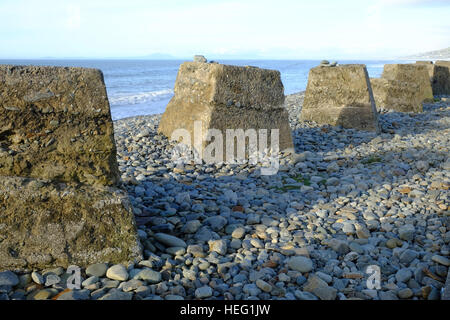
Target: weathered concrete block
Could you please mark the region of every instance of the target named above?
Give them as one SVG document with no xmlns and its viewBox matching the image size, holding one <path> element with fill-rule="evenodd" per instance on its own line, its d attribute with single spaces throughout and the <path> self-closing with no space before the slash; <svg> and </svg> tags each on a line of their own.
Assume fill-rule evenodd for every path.
<svg viewBox="0 0 450 320">
<path fill-rule="evenodd" d="M 304 102 L 300 117 L 301 120 L 311 120 L 321 124 L 340 125 L 346 128 L 353 128 L 362 130 L 375 131 L 379 131 L 378 117 L 367 71 L 365 65 L 341 65 L 334 67 L 315 67 L 310 70 Z"/>
<path fill-rule="evenodd" d="M 58 181 L 76 181 L 82 183 L 106 185 L 114 185 L 119 178 L 113 128 L 103 76 L 100 70 L 79 68 L 43 67 L 30 67 L 2 65 L 0 69 L 0 175 L 46 178 Z"/>
<path fill-rule="evenodd" d="M 102 74 L 100 70 L 77 68 L 6 66 L 0 66 L 0 269 L 26 269 L 74 265 L 84 266 L 98 262 L 126 262 L 141 258 L 141 249 L 138 239 L 133 215 L 126 193 L 114 187 L 119 179 L 112 120 Z"/>
<path fill-rule="evenodd" d="M 433 93 L 437 95 L 450 95 L 450 61 L 439 61 L 439 60 L 434 63 L 435 68 L 435 72 L 433 82 L 432 84 L 433 88 Z"/>
<path fill-rule="evenodd" d="M 422 97 L 422 101 L 433 101 L 434 98 L 429 75 L 429 72 L 426 65 L 418 64 L 385 64 L 382 76 L 382 78 L 390 80 L 397 80 L 405 82 L 416 83 L 419 87 L 420 96 Z"/>
<path fill-rule="evenodd" d="M 434 76 L 435 72 L 435 70 L 434 65 L 432 61 L 416 61 L 416 64 L 421 65 L 427 66 L 426 67 L 430 77 L 430 80 L 432 80 Z"/>
<path fill-rule="evenodd" d="M 416 64 L 428 65 L 433 64 L 433 61 L 416 61 Z"/>
<path fill-rule="evenodd" d="M 433 94 L 434 96 L 441 95 L 446 95 L 450 94 L 450 78 L 449 67 L 445 65 L 446 61 L 444 61 L 444 64 L 433 64 L 433 62 L 429 61 L 418 61 L 415 63 L 425 65 L 428 71 L 432 88 Z M 450 65 L 450 62 L 447 63 Z M 436 62 L 440 63 L 440 61 Z"/>
<path fill-rule="evenodd" d="M 31 178 L 13 177 L 0 177 L 0 269 L 19 270 L 57 266 L 67 267 L 69 265 L 85 266 L 99 262 L 123 263 L 141 258 L 141 251 L 137 236 L 133 213 L 126 193 L 114 187 L 108 187 L 80 185 L 69 185 Z"/>
<path fill-rule="evenodd" d="M 446 60 L 438 60 L 434 63 L 437 65 L 446 66 L 446 67 L 450 67 L 450 61 Z"/>
<path fill-rule="evenodd" d="M 175 130 L 182 128 L 187 130 L 191 135 L 193 144 L 194 136 L 194 122 L 201 121 L 202 125 L 202 134 L 201 141 L 206 145 L 207 129 L 216 129 L 223 133 L 224 140 L 222 144 L 226 145 L 226 129 L 267 129 L 270 138 L 270 129 L 279 129 L 279 146 L 280 150 L 293 147 L 291 131 L 289 124 L 287 110 L 283 107 L 284 99 L 284 91 L 279 72 L 274 70 L 269 70 L 252 67 L 241 67 L 214 63 L 186 62 L 180 66 L 175 85 L 175 95 L 169 103 L 163 115 L 157 131 L 170 138 Z"/>
<path fill-rule="evenodd" d="M 370 79 L 374 97 L 377 108 L 382 108 L 394 110 L 401 112 L 422 112 L 423 108 L 418 85 L 414 83 L 406 82 L 395 80 L 389 80 L 381 78 L 372 78 Z"/>
</svg>

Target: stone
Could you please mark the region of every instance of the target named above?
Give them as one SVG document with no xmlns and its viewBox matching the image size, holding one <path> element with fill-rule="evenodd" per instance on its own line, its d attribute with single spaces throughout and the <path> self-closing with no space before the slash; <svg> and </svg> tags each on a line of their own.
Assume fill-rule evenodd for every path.
<svg viewBox="0 0 450 320">
<path fill-rule="evenodd" d="M 65 292 L 58 296 L 56 300 L 90 300 L 90 291 L 86 289 L 82 289 L 84 290 L 72 290 Z"/>
<path fill-rule="evenodd" d="M 99 282 L 99 278 L 96 276 L 92 276 L 82 282 L 82 286 L 83 288 L 88 287 L 98 282 Z"/>
<path fill-rule="evenodd" d="M 121 288 L 124 292 L 128 292 L 133 291 L 140 287 L 144 285 L 144 283 L 143 282 L 136 279 L 133 279 L 126 282 L 123 282 L 119 288 Z"/>
<path fill-rule="evenodd" d="M 398 270 L 395 276 L 396 280 L 399 282 L 401 282 L 406 283 L 412 276 L 412 272 L 408 269 L 405 268 Z"/>
<path fill-rule="evenodd" d="M 183 232 L 191 234 L 196 233 L 201 226 L 202 225 L 200 221 L 198 220 L 193 220 L 191 221 L 187 221 L 185 225 L 183 227 Z"/>
<path fill-rule="evenodd" d="M 162 281 L 162 277 L 161 273 L 147 268 L 139 272 L 134 276 L 134 279 L 147 281 L 148 283 L 152 284 L 156 284 L 161 282 Z"/>
<path fill-rule="evenodd" d="M 398 300 L 398 298 L 396 294 L 394 292 L 390 291 L 381 291 L 380 290 L 379 295 L 380 300 Z"/>
<path fill-rule="evenodd" d="M 415 165 L 416 167 L 419 171 L 426 172 L 429 168 L 429 163 L 426 161 L 417 161 Z"/>
<path fill-rule="evenodd" d="M 3 286 L 15 286 L 19 284 L 19 278 L 16 274 L 11 271 L 3 271 L 5 272 L 0 272 L 0 287 Z"/>
<path fill-rule="evenodd" d="M 355 231 L 354 225 L 350 222 L 344 222 L 343 225 L 342 231 L 347 234 L 353 234 Z"/>
<path fill-rule="evenodd" d="M 115 289 L 112 289 L 111 291 L 100 298 L 98 299 L 101 300 L 132 300 L 133 294 L 132 292 L 123 292 L 119 290 Z"/>
<path fill-rule="evenodd" d="M 47 300 L 53 296 L 55 294 L 49 289 L 42 289 L 44 290 L 40 290 L 35 293 L 32 294 L 31 299 L 34 300 Z"/>
<path fill-rule="evenodd" d="M 184 300 L 184 297 L 183 297 L 179 295 L 174 295 L 170 294 L 165 296 L 165 300 Z"/>
<path fill-rule="evenodd" d="M 208 243 L 210 251 L 219 253 L 221 255 L 225 255 L 227 252 L 227 244 L 226 240 L 210 240 Z"/>
<path fill-rule="evenodd" d="M 410 241 L 413 240 L 415 232 L 415 227 L 412 225 L 408 224 L 403 226 L 398 229 L 399 234 L 399 238 L 406 241 Z"/>
<path fill-rule="evenodd" d="M 186 252 L 186 248 L 180 247 L 170 247 L 166 249 L 166 252 L 173 255 L 177 256 L 181 256 L 182 255 Z"/>
<path fill-rule="evenodd" d="M 124 281 L 128 280 L 129 276 L 128 272 L 125 266 L 121 264 L 118 264 L 111 267 L 107 270 L 106 277 L 113 280 Z"/>
<path fill-rule="evenodd" d="M 318 271 L 320 272 L 316 272 L 316 276 L 317 276 L 329 284 L 331 283 L 333 279 L 332 276 L 329 275 L 323 272 Z"/>
<path fill-rule="evenodd" d="M 162 233 L 156 233 L 154 236 L 157 241 L 169 247 L 181 247 L 185 248 L 188 246 L 187 245 L 183 240 L 171 235 L 166 234 Z"/>
<path fill-rule="evenodd" d="M 341 255 L 350 252 L 350 248 L 348 244 L 344 241 L 337 239 L 333 238 L 328 242 L 328 246 L 336 252 Z"/>
<path fill-rule="evenodd" d="M 421 102 L 432 102 L 434 98 L 433 95 L 431 84 L 427 68 L 425 65 L 415 64 L 385 64 L 383 69 L 382 78 L 390 80 L 397 80 L 405 82 L 413 83 L 419 86 L 419 95 Z"/>
<path fill-rule="evenodd" d="M 45 286 L 47 287 L 52 286 L 59 283 L 61 280 L 61 278 L 55 274 L 48 274 L 45 279 Z"/>
<path fill-rule="evenodd" d="M 262 69 L 254 67 L 246 67 L 216 64 L 210 64 L 187 62 L 180 66 L 174 89 L 175 94 L 167 106 L 159 124 L 158 132 L 173 140 L 181 141 L 178 135 L 172 136 L 177 129 L 184 129 L 189 133 L 191 141 L 182 141 L 185 144 L 193 146 L 205 160 L 211 158 L 211 150 L 207 149 L 208 133 L 209 129 L 216 129 L 222 136 L 223 158 L 215 157 L 218 161 L 225 161 L 227 140 L 231 147 L 235 139 L 231 140 L 232 134 L 227 137 L 227 129 L 234 130 L 236 135 L 249 133 L 248 129 L 254 130 L 257 136 L 260 129 L 268 131 L 265 139 L 269 148 L 271 147 L 271 129 L 279 129 L 279 150 L 293 148 L 293 142 L 287 111 L 284 107 L 284 90 L 279 71 Z M 248 147 L 248 143 L 244 139 L 243 143 Z M 247 157 L 248 153 L 243 156 Z"/>
<path fill-rule="evenodd" d="M 204 286 L 195 290 L 195 297 L 199 299 L 207 298 L 212 296 L 213 292 L 212 288 L 208 286 Z"/>
<path fill-rule="evenodd" d="M 54 180 L 62 182 L 76 182 L 92 185 L 115 185 L 119 180 L 119 175 L 111 114 L 102 72 L 96 69 L 78 68 L 0 65 L 0 142 L 3 148 L 16 152 L 6 154 L 0 153 L 0 176 L 16 176 Z M 52 110 L 47 114 L 46 109 Z M 14 106 L 14 110 L 7 106 Z M 52 125 L 57 122 L 57 126 Z"/>
<path fill-rule="evenodd" d="M 252 284 L 245 284 L 242 290 L 244 293 L 250 296 L 256 297 L 257 296 L 261 293 L 261 291 L 255 284 L 251 283 Z"/>
<path fill-rule="evenodd" d="M 258 279 L 255 284 L 256 284 L 257 287 L 263 291 L 268 293 L 272 291 L 272 286 L 268 283 L 260 279 Z"/>
<path fill-rule="evenodd" d="M 196 62 L 203 63 L 207 63 L 207 59 L 202 55 L 195 55 L 193 61 Z"/>
<path fill-rule="evenodd" d="M 307 292 L 296 290 L 294 293 L 296 298 L 300 300 L 318 300 L 318 298 L 313 294 L 309 292 Z"/>
<path fill-rule="evenodd" d="M 230 242 L 230 247 L 237 250 L 237 249 L 241 248 L 242 244 L 242 241 L 239 239 L 232 239 Z"/>
<path fill-rule="evenodd" d="M 227 219 L 221 216 L 215 216 L 207 219 L 203 222 L 211 226 L 212 230 L 218 232 L 216 231 L 220 231 L 227 223 Z"/>
<path fill-rule="evenodd" d="M 311 271 L 312 269 L 313 271 L 313 264 L 312 260 L 306 257 L 302 256 L 293 256 L 295 257 L 291 257 L 288 261 L 288 267 L 293 270 L 298 271 L 302 273 L 306 273 Z"/>
<path fill-rule="evenodd" d="M 0 206 L 2 210 L 0 217 L 0 226 L 4 239 L 0 244 L 0 269 L 41 269 L 50 266 L 60 266 L 66 268 L 70 265 L 85 267 L 100 261 L 107 261 L 113 263 L 123 263 L 142 259 L 142 249 L 137 236 L 135 220 L 127 194 L 119 188 L 82 185 L 63 185 L 44 180 L 15 177 L 0 177 Z M 34 182 L 43 184 L 37 192 L 35 189 Z"/>
<path fill-rule="evenodd" d="M 409 288 L 404 288 L 406 289 L 402 289 L 397 292 L 398 297 L 402 299 L 407 299 L 411 298 L 414 294 L 414 292 Z"/>
<path fill-rule="evenodd" d="M 80 68 L 19 66 L 1 65 L 0 70 L 0 204 L 2 211 L 0 218 L 0 228 L 4 240 L 0 242 L 0 269 L 26 270 L 75 265 L 83 267 L 100 261 L 121 262 L 131 262 L 142 258 L 142 250 L 138 241 L 132 207 L 125 192 L 116 187 L 120 181 L 113 127 L 103 76 L 101 70 Z"/>
<path fill-rule="evenodd" d="M 301 113 L 300 120 L 316 121 L 319 124 L 326 124 L 348 128 L 379 132 L 378 116 L 373 96 L 367 71 L 365 65 L 340 65 L 332 68 L 317 67 L 310 69 L 305 97 Z"/>
<path fill-rule="evenodd" d="M 438 255 L 434 255 L 430 258 L 435 262 L 445 266 L 450 267 L 450 259 L 447 259 L 449 258 Z"/>
<path fill-rule="evenodd" d="M 109 266 L 105 263 L 99 263 L 91 265 L 86 269 L 86 275 L 91 276 L 95 276 L 99 278 L 104 277 L 106 274 L 108 267 Z"/>
<path fill-rule="evenodd" d="M 411 263 L 412 261 L 418 257 L 418 253 L 417 252 L 410 249 L 406 249 L 400 256 L 400 262 L 407 265 Z"/>
<path fill-rule="evenodd" d="M 363 289 L 361 292 L 371 298 L 374 299 L 378 298 L 378 291 L 373 289 Z"/>
<path fill-rule="evenodd" d="M 246 233 L 245 228 L 241 227 L 237 227 L 239 228 L 234 229 L 232 233 L 231 234 L 232 238 L 239 239 L 241 239 L 245 234 Z"/>
<path fill-rule="evenodd" d="M 315 275 L 313 275 L 308 278 L 308 281 L 304 286 L 303 290 L 311 293 L 318 297 L 322 300 L 335 300 L 337 295 L 337 291 L 335 288 L 328 286 L 328 284 L 323 280 L 319 277 Z"/>
<path fill-rule="evenodd" d="M 187 253 L 189 253 L 196 257 L 202 258 L 206 256 L 206 255 L 203 250 L 203 247 L 200 245 L 189 245 L 187 248 Z"/>
<path fill-rule="evenodd" d="M 43 276 L 38 272 L 37 271 L 33 271 L 31 274 L 31 277 L 33 281 L 37 284 L 43 285 L 45 282 L 45 280 Z"/>
<path fill-rule="evenodd" d="M 370 80 L 377 109 L 383 108 L 400 112 L 422 112 L 423 110 L 422 100 L 420 95 L 419 86 L 415 83 L 407 82 L 396 80 L 390 80 L 382 78 L 371 78 Z"/>
<path fill-rule="evenodd" d="M 264 248 L 264 244 L 261 240 L 253 238 L 251 239 L 250 240 L 250 244 L 255 248 L 261 249 Z"/>
</svg>

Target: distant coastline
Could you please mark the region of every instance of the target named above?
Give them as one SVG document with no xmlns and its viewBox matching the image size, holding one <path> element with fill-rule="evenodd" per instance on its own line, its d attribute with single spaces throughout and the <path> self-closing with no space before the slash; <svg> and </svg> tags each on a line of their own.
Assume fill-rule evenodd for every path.
<svg viewBox="0 0 450 320">
<path fill-rule="evenodd" d="M 450 46 L 449 48 L 438 50 L 431 51 L 419 54 L 416 54 L 401 58 L 401 59 L 410 60 L 430 60 L 434 61 L 439 60 L 450 60 Z"/>
</svg>

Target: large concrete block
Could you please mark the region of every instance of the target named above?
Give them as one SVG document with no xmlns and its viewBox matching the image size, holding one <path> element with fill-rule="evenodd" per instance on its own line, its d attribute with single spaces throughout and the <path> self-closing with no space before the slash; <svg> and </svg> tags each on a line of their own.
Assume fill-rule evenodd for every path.
<svg viewBox="0 0 450 320">
<path fill-rule="evenodd" d="M 114 187 L 108 187 L 81 185 L 67 185 L 34 178 L 10 177 L 0 177 L 0 269 L 19 270 L 73 265 L 84 266 L 99 262 L 122 263 L 141 259 L 141 249 L 138 241 L 132 209 L 126 193 Z"/>
<path fill-rule="evenodd" d="M 13 269 L 17 270 L 61 266 L 66 267 L 71 264 L 82 266 L 97 262 L 127 262 L 142 258 L 133 214 L 126 194 L 115 187 L 119 179 L 112 120 L 102 74 L 100 70 L 77 68 L 0 66 L 0 269 Z"/>
<path fill-rule="evenodd" d="M 194 145 L 195 123 L 201 121 L 202 134 L 200 138 L 203 146 L 207 146 L 207 130 L 216 129 L 222 133 L 224 149 L 227 143 L 226 134 L 226 129 L 256 129 L 254 130 L 266 129 L 270 138 L 270 130 L 279 129 L 279 150 L 293 147 L 291 129 L 289 125 L 287 110 L 283 107 L 284 99 L 284 91 L 279 72 L 274 70 L 269 70 L 252 67 L 244 67 L 219 64 L 215 63 L 187 62 L 180 66 L 175 85 L 175 94 L 169 103 L 163 115 L 157 131 L 170 138 L 176 129 L 185 129 L 190 133 L 192 146 Z"/>
<path fill-rule="evenodd" d="M 418 64 L 386 64 L 383 71 L 382 78 L 390 80 L 397 80 L 405 82 L 416 83 L 419 87 L 419 91 L 422 101 L 432 102 L 434 98 L 430 80 L 429 72 L 426 65 Z"/>
<path fill-rule="evenodd" d="M 367 71 L 365 65 L 341 65 L 334 67 L 326 67 L 320 66 L 311 69 L 309 73 L 308 82 L 303 105 L 300 117 L 301 120 L 311 120 L 321 124 L 340 125 L 346 128 L 352 128 L 371 131 L 379 131 L 378 117 Z"/>
<path fill-rule="evenodd" d="M 216 105 L 237 106 L 261 110 L 280 108 L 284 101 L 284 90 L 279 71 L 273 70 L 268 70 L 250 66 L 244 67 L 211 63 L 185 62 L 180 66 L 174 89 L 175 97 L 182 97 L 192 103 L 204 103 Z"/>
<path fill-rule="evenodd" d="M 446 60 L 438 60 L 434 63 L 437 65 L 446 66 L 446 67 L 450 67 L 450 61 Z"/>
<path fill-rule="evenodd" d="M 28 177 L 45 178 L 57 181 L 74 181 L 91 184 L 112 185 L 117 182 L 119 176 L 116 155 L 113 127 L 107 95 L 101 71 L 94 69 L 50 67 L 29 67 L 1 65 L 0 70 L 0 175 L 7 175 Z"/>
<path fill-rule="evenodd" d="M 432 83 L 433 89 L 433 93 L 437 95 L 450 95 L 450 61 L 439 61 L 439 60 L 434 63 L 435 69 L 434 77 Z"/>
<path fill-rule="evenodd" d="M 443 65 L 440 61 L 437 61 L 437 64 L 433 64 L 433 62 L 429 61 L 418 61 L 415 63 L 425 65 L 428 71 L 432 88 L 433 94 L 435 96 L 442 95 L 446 95 L 450 94 L 450 78 L 449 67 L 445 65 L 445 60 Z"/>
<path fill-rule="evenodd" d="M 417 84 L 409 82 L 405 82 L 397 80 L 389 80 L 381 78 L 372 78 L 370 79 L 374 97 L 377 108 L 381 108 L 395 110 L 401 112 L 423 112 L 423 106 L 419 92 L 419 88 Z"/>
</svg>

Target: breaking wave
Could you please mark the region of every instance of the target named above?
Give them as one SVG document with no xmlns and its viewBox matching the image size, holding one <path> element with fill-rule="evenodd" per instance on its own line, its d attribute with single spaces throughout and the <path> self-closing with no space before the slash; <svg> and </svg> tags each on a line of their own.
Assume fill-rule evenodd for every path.
<svg viewBox="0 0 450 320">
<path fill-rule="evenodd" d="M 142 104 L 161 100 L 166 99 L 172 96 L 174 92 L 172 89 L 165 89 L 163 90 L 153 91 L 128 94 L 118 94 L 109 98 L 109 101 L 112 107 L 113 106 L 129 105 Z"/>
</svg>

